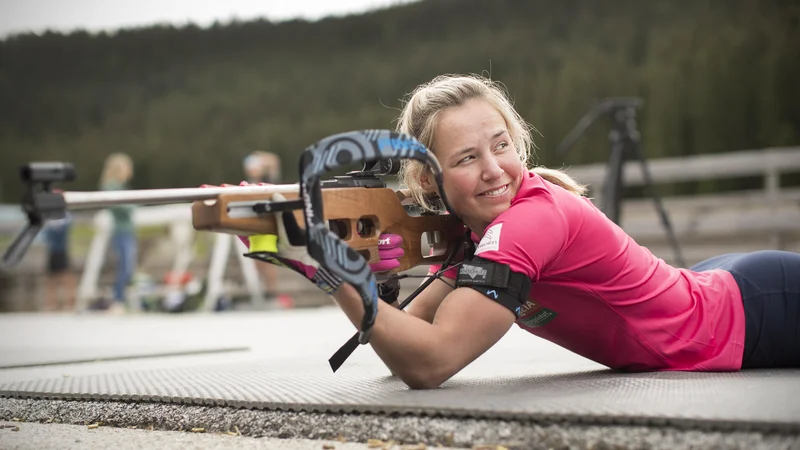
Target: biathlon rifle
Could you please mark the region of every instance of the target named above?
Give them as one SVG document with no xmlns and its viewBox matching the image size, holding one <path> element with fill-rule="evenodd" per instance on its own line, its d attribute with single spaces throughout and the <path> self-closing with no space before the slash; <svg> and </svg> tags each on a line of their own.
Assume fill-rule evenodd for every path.
<svg viewBox="0 0 800 450">
<path fill-rule="evenodd" d="M 300 159 L 298 184 L 79 192 L 55 191 L 52 183 L 74 181 L 76 172 L 71 164 L 54 162 L 31 163 L 22 167 L 20 175 L 27 188 L 21 204 L 29 222 L 3 255 L 3 264 L 9 266 L 20 261 L 46 221 L 63 218 L 68 210 L 98 209 L 121 204 L 149 205 L 191 203 L 193 225 L 196 230 L 242 235 L 277 234 L 276 212 L 291 211 L 305 231 L 308 253 L 323 266 L 353 286 L 361 297 L 365 312 L 359 332 L 328 361 L 335 372 L 358 344 L 367 344 L 377 315 L 378 297 L 377 279 L 368 265 L 379 260 L 378 247 L 379 236 L 384 233 L 399 234 L 403 239 L 404 256 L 399 259 L 400 266 L 381 277 L 400 278 L 400 273 L 420 265 L 437 264 L 449 265 L 465 236 L 463 225 L 450 208 L 442 187 L 441 168 L 432 153 L 413 137 L 385 130 L 361 130 L 332 135 L 306 148 Z M 379 176 L 397 173 L 401 159 L 417 160 L 427 165 L 435 177 L 442 203 L 448 213 L 423 213 L 406 191 L 393 191 Z M 324 173 L 358 163 L 364 164 L 362 169 L 326 180 L 320 179 Z M 399 306 L 404 307 L 434 279 L 429 278 Z M 426 236 L 433 251 L 428 255 L 422 255 L 422 236 Z M 275 202 L 271 200 L 274 193 L 282 193 L 286 201 Z"/>
</svg>

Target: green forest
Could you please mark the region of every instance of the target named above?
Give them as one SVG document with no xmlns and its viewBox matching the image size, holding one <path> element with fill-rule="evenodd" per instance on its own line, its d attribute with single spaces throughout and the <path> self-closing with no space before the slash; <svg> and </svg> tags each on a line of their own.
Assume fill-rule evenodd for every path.
<svg viewBox="0 0 800 450">
<path fill-rule="evenodd" d="M 311 143 L 330 134 L 365 128 L 393 128 L 403 97 L 417 85 L 443 73 L 480 73 L 505 84 L 521 114 L 537 129 L 537 163 L 552 167 L 604 161 L 608 158 L 607 124 L 598 124 L 565 156 L 555 155 L 556 146 L 596 101 L 610 96 L 639 96 L 646 102 L 639 115 L 644 149 L 649 158 L 751 149 L 800 144 L 800 2 L 785 0 L 677 0 L 673 1 L 605 0 L 426 0 L 358 15 L 314 21 L 260 21 L 225 23 L 208 28 L 159 26 L 96 34 L 82 32 L 15 35 L 0 41 L 0 202 L 17 202 L 22 192 L 17 167 L 28 161 L 56 160 L 74 162 L 79 176 L 69 190 L 95 190 L 104 158 L 111 152 L 127 152 L 135 162 L 134 188 L 188 187 L 207 183 L 238 182 L 242 177 L 241 158 L 254 149 L 281 154 L 286 182 L 296 180 L 298 154 Z"/>
</svg>

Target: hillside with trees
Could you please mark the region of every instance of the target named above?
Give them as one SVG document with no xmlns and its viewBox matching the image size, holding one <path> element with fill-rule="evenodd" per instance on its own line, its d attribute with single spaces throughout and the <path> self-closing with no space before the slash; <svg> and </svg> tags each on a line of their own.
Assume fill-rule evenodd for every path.
<svg viewBox="0 0 800 450">
<path fill-rule="evenodd" d="M 404 96 L 418 84 L 442 73 L 483 73 L 505 84 L 523 116 L 537 128 L 538 163 L 555 167 L 607 160 L 606 126 L 598 125 L 564 158 L 554 154 L 555 147 L 596 100 L 609 96 L 641 96 L 646 102 L 640 116 L 645 150 L 650 158 L 800 144 L 800 5 L 793 1 L 713 0 L 646 2 L 631 0 L 426 0 L 359 15 L 308 22 L 239 22 L 206 28 L 157 26 L 105 34 L 72 33 L 12 36 L 0 42 L 0 202 L 16 202 L 21 192 L 16 173 L 20 164 L 34 160 L 65 160 L 75 163 L 80 178 L 69 189 L 95 190 L 103 159 L 111 152 L 128 152 L 136 164 L 135 188 L 181 187 L 241 180 L 241 158 L 254 148 L 281 154 L 287 181 L 296 180 L 298 154 L 309 144 L 332 133 L 365 128 L 392 128 Z"/>
</svg>

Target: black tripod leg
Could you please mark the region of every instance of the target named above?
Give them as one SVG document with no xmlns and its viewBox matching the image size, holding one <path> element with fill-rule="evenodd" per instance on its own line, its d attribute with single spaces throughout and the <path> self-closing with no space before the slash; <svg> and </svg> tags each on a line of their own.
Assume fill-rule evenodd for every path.
<svg viewBox="0 0 800 450">
<path fill-rule="evenodd" d="M 3 265 L 9 267 L 18 263 L 25 254 L 28 248 L 37 236 L 43 227 L 42 223 L 30 223 L 19 233 L 3 255 L 2 260 Z"/>
<path fill-rule="evenodd" d="M 620 225 L 622 189 L 624 172 L 625 152 L 624 144 L 618 132 L 612 131 L 609 136 L 611 147 L 611 152 L 603 188 L 602 205 L 601 209 L 611 221 Z"/>
<path fill-rule="evenodd" d="M 642 171 L 645 181 L 646 189 L 650 190 L 651 195 L 663 226 L 672 247 L 676 261 L 680 267 L 686 267 L 680 246 L 668 215 L 664 207 L 660 196 L 655 188 L 655 184 L 653 180 L 644 154 L 638 142 L 633 141 L 632 145 L 633 149 L 640 162 Z"/>
</svg>

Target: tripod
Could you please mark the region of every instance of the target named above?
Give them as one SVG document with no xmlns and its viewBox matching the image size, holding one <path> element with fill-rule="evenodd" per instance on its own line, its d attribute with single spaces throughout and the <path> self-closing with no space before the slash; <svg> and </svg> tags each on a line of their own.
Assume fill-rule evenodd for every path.
<svg viewBox="0 0 800 450">
<path fill-rule="evenodd" d="M 644 102 L 638 98 L 608 98 L 596 105 L 582 118 L 557 148 L 556 153 L 563 156 L 593 124 L 604 115 L 608 115 L 612 120 L 611 129 L 608 136 L 610 147 L 610 155 L 602 189 L 600 208 L 610 220 L 619 225 L 621 212 L 622 192 L 624 185 L 624 164 L 631 155 L 639 160 L 646 187 L 649 191 L 674 253 L 676 262 L 681 266 L 686 265 L 676 236 L 660 196 L 655 188 L 650 170 L 641 147 L 641 135 L 637 127 L 636 112 Z"/>
</svg>

